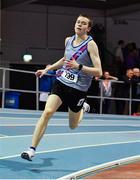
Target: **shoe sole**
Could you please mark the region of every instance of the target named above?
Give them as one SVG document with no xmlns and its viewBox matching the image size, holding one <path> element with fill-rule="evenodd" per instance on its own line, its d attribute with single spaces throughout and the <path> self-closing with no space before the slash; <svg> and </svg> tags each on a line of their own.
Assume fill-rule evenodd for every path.
<svg viewBox="0 0 140 180">
<path fill-rule="evenodd" d="M 29 160 L 27 161 L 31 161 L 33 160 L 29 157 L 28 153 L 24 152 L 21 154 L 21 158 L 24 159 Z"/>
</svg>

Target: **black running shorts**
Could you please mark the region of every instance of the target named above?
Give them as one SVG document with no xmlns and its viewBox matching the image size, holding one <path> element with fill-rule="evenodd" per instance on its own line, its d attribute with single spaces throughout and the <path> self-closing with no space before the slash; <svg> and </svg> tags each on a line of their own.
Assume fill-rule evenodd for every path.
<svg viewBox="0 0 140 180">
<path fill-rule="evenodd" d="M 81 91 L 71 87 L 67 86 L 59 81 L 57 80 L 56 80 L 53 85 L 52 91 L 51 94 L 55 94 L 59 96 L 63 103 L 67 105 L 70 109 L 71 111 L 76 112 L 80 111 L 83 106 L 83 104 L 85 100 L 86 96 L 86 92 Z"/>
</svg>

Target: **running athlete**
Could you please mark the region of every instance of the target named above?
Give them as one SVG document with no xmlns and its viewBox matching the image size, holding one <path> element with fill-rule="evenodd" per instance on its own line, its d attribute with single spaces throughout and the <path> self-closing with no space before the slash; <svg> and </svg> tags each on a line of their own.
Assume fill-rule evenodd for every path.
<svg viewBox="0 0 140 180">
<path fill-rule="evenodd" d="M 83 116 L 84 108 L 83 110 L 83 105 L 89 108 L 85 102 L 85 98 L 89 87 L 90 87 L 93 76 L 99 77 L 102 76 L 102 72 L 101 63 L 99 55 L 98 48 L 96 44 L 90 35 L 87 34 L 91 31 L 92 24 L 92 20 L 86 15 L 79 15 L 76 21 L 74 29 L 76 34 L 71 37 L 67 37 L 65 41 L 65 48 L 64 57 L 59 60 L 55 63 L 51 65 L 46 67 L 45 69 L 37 70 L 36 75 L 41 78 L 44 75 L 50 70 L 57 70 L 56 75 L 56 80 L 52 89 L 51 95 L 48 98 L 46 103 L 45 108 L 35 128 L 33 136 L 32 141 L 31 147 L 26 151 L 24 151 L 21 155 L 22 158 L 27 160 L 32 161 L 32 158 L 35 154 L 36 149 L 47 127 L 49 120 L 52 116 L 58 109 L 61 105 L 63 103 L 67 104 L 68 108 L 69 116 L 69 126 L 72 130 L 77 127 Z"/>
</svg>

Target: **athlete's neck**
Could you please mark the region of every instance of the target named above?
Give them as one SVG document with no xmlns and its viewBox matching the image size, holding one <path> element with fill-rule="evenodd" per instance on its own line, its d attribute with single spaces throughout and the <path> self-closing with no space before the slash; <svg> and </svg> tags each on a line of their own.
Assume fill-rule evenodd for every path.
<svg viewBox="0 0 140 180">
<path fill-rule="evenodd" d="M 77 45 L 81 43 L 87 39 L 88 37 L 87 33 L 86 35 L 81 36 L 75 35 L 75 40 L 74 41 L 76 45 L 77 43 Z"/>
</svg>

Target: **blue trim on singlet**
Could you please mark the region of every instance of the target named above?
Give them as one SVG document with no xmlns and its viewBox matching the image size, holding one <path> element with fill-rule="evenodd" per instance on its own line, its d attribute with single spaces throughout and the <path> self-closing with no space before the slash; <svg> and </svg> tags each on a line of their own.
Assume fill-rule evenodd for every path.
<svg viewBox="0 0 140 180">
<path fill-rule="evenodd" d="M 76 46 L 73 46 L 73 42 L 75 39 L 75 35 L 71 37 L 73 37 L 73 40 L 71 42 L 71 46 L 74 48 L 76 48 L 80 46 L 85 43 L 85 42 L 89 40 L 89 37 L 92 41 L 91 36 L 88 36 L 88 38 L 80 44 Z"/>
</svg>

